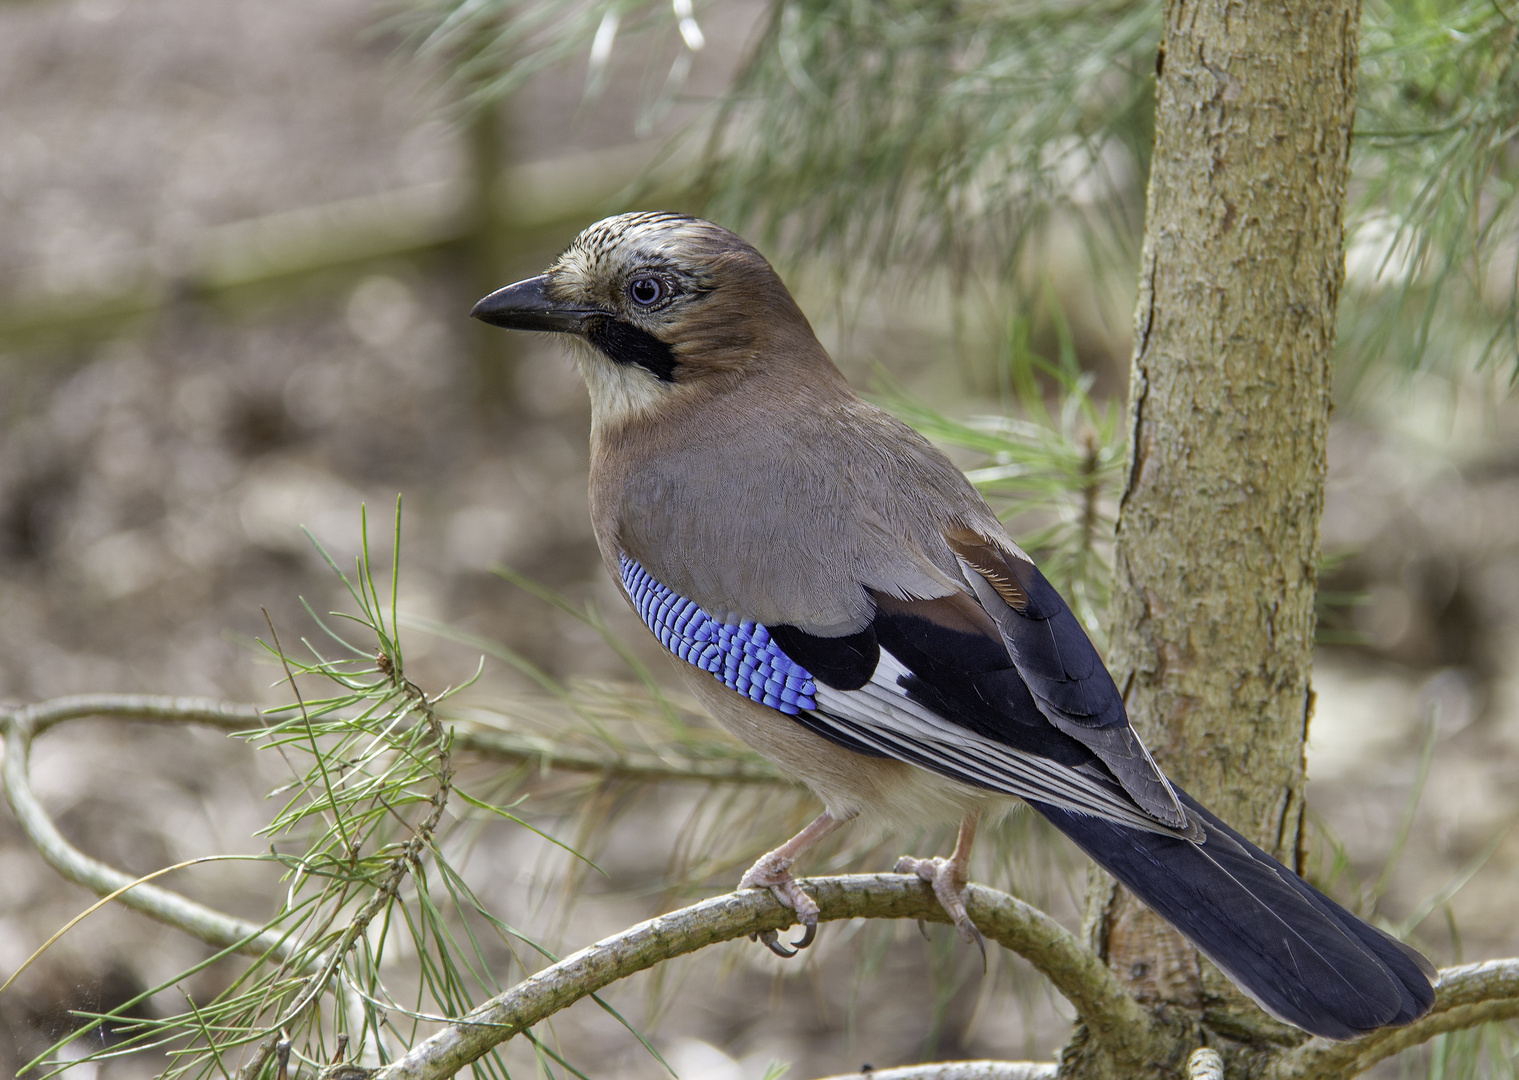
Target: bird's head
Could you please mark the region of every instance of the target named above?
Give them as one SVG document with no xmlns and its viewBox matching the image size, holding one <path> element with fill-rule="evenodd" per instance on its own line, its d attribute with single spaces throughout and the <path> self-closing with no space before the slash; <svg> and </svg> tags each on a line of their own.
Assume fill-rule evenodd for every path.
<svg viewBox="0 0 1519 1080">
<path fill-rule="evenodd" d="M 476 303 L 471 316 L 493 325 L 514 329 L 565 333 L 583 344 L 576 357 L 590 392 L 596 423 L 614 422 L 770 367 L 822 364 L 834 372 L 806 320 L 771 265 L 744 239 L 711 222 L 675 213 L 630 213 L 607 218 L 585 229 L 543 274 L 499 289 Z"/>
</svg>

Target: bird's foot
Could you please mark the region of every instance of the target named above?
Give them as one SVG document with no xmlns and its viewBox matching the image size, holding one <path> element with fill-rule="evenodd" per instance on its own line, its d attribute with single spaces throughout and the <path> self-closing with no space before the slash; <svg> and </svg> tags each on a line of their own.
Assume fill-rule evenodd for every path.
<svg viewBox="0 0 1519 1080">
<path fill-rule="evenodd" d="M 738 886 L 739 890 L 763 888 L 769 889 L 781 903 L 795 911 L 804 929 L 803 936 L 788 948 L 780 943 L 776 930 L 761 931 L 751 935 L 751 940 L 761 941 L 775 954 L 784 958 L 794 957 L 799 950 L 807 948 L 815 939 L 819 914 L 818 904 L 803 891 L 790 870 L 793 860 L 778 850 L 761 857 L 742 877 Z"/>
<path fill-rule="evenodd" d="M 967 885 L 966 868 L 962 860 L 941 857 L 921 858 L 902 856 L 896 863 L 895 872 L 915 875 L 931 885 L 941 905 L 954 923 L 961 938 L 968 943 L 976 944 L 982 955 L 984 968 L 986 963 L 986 949 L 983 937 L 968 915 L 964 902 L 964 891 Z"/>
</svg>

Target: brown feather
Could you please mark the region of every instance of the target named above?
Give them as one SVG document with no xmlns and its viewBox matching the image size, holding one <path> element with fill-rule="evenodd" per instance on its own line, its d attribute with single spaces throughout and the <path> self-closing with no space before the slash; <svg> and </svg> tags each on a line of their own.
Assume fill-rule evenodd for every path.
<svg viewBox="0 0 1519 1080">
<path fill-rule="evenodd" d="M 956 528 L 945 531 L 945 540 L 956 555 L 990 583 L 1000 597 L 1011 607 L 1021 613 L 1026 610 L 1029 598 L 1015 579 L 1007 563 L 1008 554 L 984 537 L 968 529 Z"/>
</svg>

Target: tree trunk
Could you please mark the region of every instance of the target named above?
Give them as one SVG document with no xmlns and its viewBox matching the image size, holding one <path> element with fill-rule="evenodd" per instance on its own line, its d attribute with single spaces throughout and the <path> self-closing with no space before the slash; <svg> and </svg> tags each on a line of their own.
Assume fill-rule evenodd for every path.
<svg viewBox="0 0 1519 1080">
<path fill-rule="evenodd" d="M 1297 4 L 1170 0 L 1157 65 L 1156 145 L 1151 172 L 1131 374 L 1129 465 L 1118 525 L 1109 662 L 1133 721 L 1169 775 L 1235 827 L 1291 866 L 1299 864 L 1304 782 L 1303 746 L 1313 702 L 1310 673 L 1336 306 L 1343 275 L 1343 209 L 1355 96 L 1360 0 Z M 1141 1000 L 1202 1021 L 1246 1050 L 1267 1021 L 1182 939 L 1120 889 L 1104 880 L 1089 899 L 1094 942 Z M 1072 1054 L 1066 1063 L 1071 1074 L 1101 1075 L 1103 1069 Z"/>
</svg>

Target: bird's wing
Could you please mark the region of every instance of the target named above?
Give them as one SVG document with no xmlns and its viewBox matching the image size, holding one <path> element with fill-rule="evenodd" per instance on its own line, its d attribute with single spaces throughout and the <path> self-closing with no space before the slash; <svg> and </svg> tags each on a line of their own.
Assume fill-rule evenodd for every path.
<svg viewBox="0 0 1519 1080">
<path fill-rule="evenodd" d="M 1054 726 L 1092 750 L 1147 813 L 1172 826 L 1183 826 L 1187 816 L 1175 792 L 1129 723 L 1123 700 L 1107 668 L 1069 606 L 1031 561 L 1010 552 L 971 530 L 949 530 L 945 538 L 959 560 L 982 608 L 995 623 L 1009 656 L 1041 712 Z"/>
<path fill-rule="evenodd" d="M 1000 627 L 966 592 L 930 599 L 904 599 L 876 590 L 873 620 L 854 635 L 821 637 L 792 626 L 722 622 L 652 578 L 640 564 L 624 554 L 620 566 L 622 582 L 639 615 L 672 654 L 710 673 L 735 691 L 779 711 L 833 742 L 858 752 L 905 761 L 977 787 L 1022 797 L 1142 829 L 1189 836 L 1194 829 L 1183 813 L 1166 817 L 1139 800 L 1098 751 L 1048 719 L 1011 654 Z"/>
</svg>

